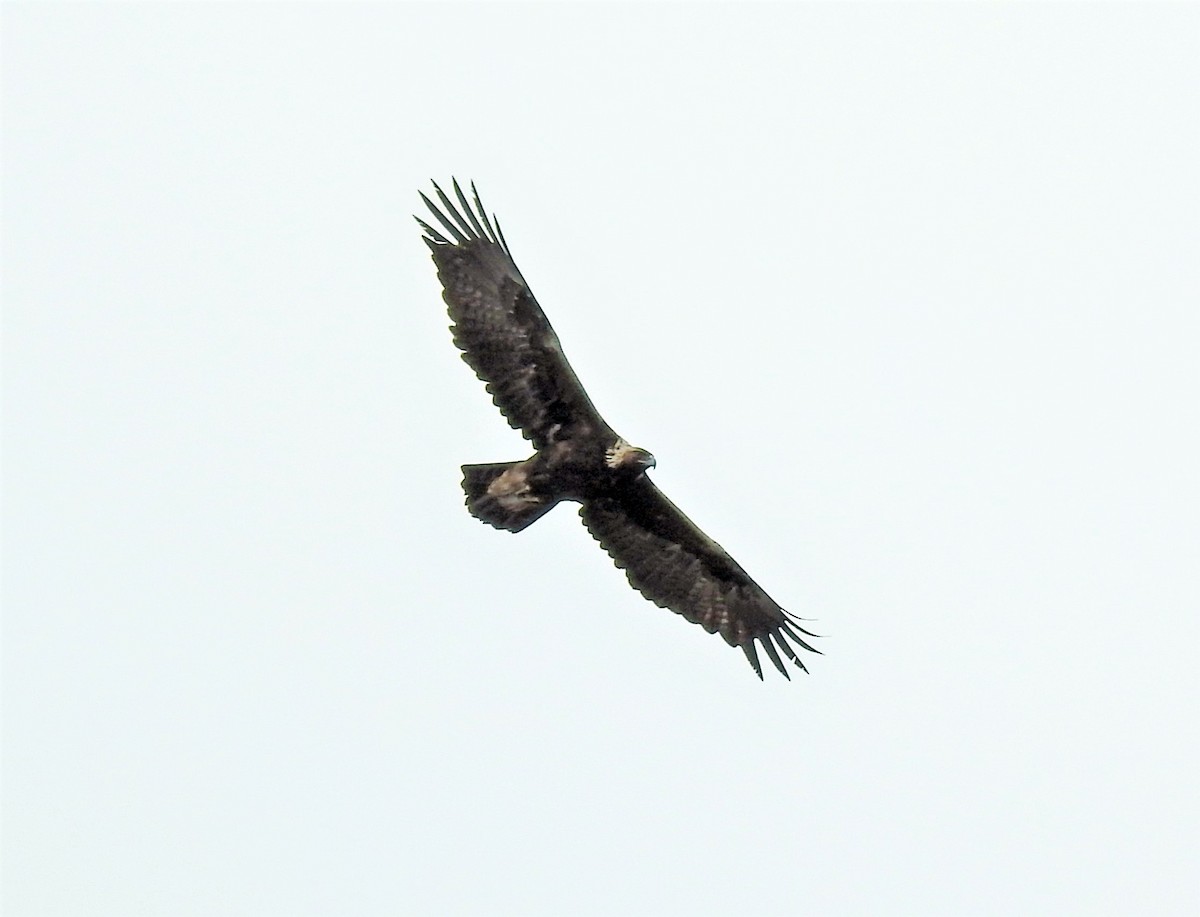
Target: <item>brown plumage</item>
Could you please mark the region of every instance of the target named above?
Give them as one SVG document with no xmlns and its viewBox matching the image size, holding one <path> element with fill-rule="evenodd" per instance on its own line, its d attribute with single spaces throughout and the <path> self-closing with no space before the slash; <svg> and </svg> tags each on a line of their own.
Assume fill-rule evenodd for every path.
<svg viewBox="0 0 1200 917">
<path fill-rule="evenodd" d="M 435 184 L 441 208 L 421 193 L 441 230 L 418 218 L 437 268 L 451 319 L 453 339 L 510 424 L 530 440 L 537 452 L 525 461 L 462 466 L 468 511 L 493 527 L 518 532 L 562 501 L 580 502 L 582 521 L 640 593 L 660 607 L 666 607 L 742 649 L 761 679 L 762 671 L 756 647 L 760 644 L 778 670 L 789 677 L 780 654 L 807 672 L 793 645 L 818 653 L 804 638 L 815 636 L 772 600 L 718 544 L 706 535 L 657 489 L 645 472 L 656 464 L 652 455 L 621 440 L 599 414 L 564 356 L 559 340 L 513 260 L 498 222 L 489 219 L 472 185 L 474 209 L 455 180 L 452 185 L 457 205 Z"/>
</svg>

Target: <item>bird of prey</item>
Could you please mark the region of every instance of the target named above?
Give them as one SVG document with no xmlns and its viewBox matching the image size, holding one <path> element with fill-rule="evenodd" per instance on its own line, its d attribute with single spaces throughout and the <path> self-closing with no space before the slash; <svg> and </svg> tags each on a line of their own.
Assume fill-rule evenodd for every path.
<svg viewBox="0 0 1200 917">
<path fill-rule="evenodd" d="M 441 209 L 422 192 L 421 196 L 440 229 L 417 217 L 435 264 L 449 310 L 453 340 L 510 424 L 532 443 L 536 454 L 522 461 L 462 465 L 467 508 L 472 515 L 497 529 L 520 532 L 562 501 L 579 502 L 582 522 L 642 595 L 741 648 L 760 679 L 763 675 L 756 644 L 761 645 L 776 668 L 790 679 L 780 654 L 807 671 L 789 640 L 807 651 L 818 652 L 804 638 L 815 637 L 768 595 L 727 552 L 692 522 L 653 484 L 646 471 L 656 465 L 652 453 L 625 442 L 599 414 L 566 358 L 556 334 L 512 258 L 498 220 L 489 218 L 472 183 L 473 208 L 456 180 L 451 184 L 458 205 L 434 182 Z"/>
</svg>

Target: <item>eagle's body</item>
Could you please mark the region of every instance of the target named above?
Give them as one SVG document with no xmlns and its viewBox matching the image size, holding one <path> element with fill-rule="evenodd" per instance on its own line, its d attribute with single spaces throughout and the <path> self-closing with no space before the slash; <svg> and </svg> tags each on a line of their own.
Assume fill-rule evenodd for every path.
<svg viewBox="0 0 1200 917">
<path fill-rule="evenodd" d="M 654 459 L 648 453 L 588 430 L 554 441 L 524 462 L 464 466 L 464 483 L 469 499 L 468 508 L 477 517 L 493 526 L 515 532 L 523 529 L 562 500 L 585 503 L 624 488 L 647 467 L 653 467 Z"/>
<path fill-rule="evenodd" d="M 461 210 L 435 185 L 443 210 L 421 195 L 450 238 L 421 220 L 451 315 L 454 340 L 513 427 L 520 429 L 538 451 L 526 461 L 462 466 L 468 510 L 483 522 L 508 531 L 519 532 L 562 501 L 578 502 L 583 523 L 648 599 L 722 635 L 729 644 L 741 647 L 761 679 L 755 641 L 762 645 L 777 668 L 786 675 L 778 650 L 804 669 L 789 640 L 816 653 L 800 635 L 813 636 L 768 596 L 722 548 L 699 529 L 654 486 L 645 472 L 656 463 L 651 453 L 627 444 L 599 415 L 567 361 L 555 333 L 513 261 L 502 232 L 488 218 L 476 193 L 474 211 L 456 181 L 453 186 Z"/>
</svg>

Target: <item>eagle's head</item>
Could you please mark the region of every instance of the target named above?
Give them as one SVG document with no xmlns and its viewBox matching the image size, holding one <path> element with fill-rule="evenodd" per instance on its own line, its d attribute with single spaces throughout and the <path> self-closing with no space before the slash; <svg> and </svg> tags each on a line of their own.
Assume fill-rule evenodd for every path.
<svg viewBox="0 0 1200 917">
<path fill-rule="evenodd" d="M 620 470 L 640 474 L 656 466 L 656 461 L 653 455 L 646 450 L 631 445 L 623 439 L 618 438 L 616 442 L 606 450 L 605 462 L 608 467 L 614 470 Z"/>
</svg>

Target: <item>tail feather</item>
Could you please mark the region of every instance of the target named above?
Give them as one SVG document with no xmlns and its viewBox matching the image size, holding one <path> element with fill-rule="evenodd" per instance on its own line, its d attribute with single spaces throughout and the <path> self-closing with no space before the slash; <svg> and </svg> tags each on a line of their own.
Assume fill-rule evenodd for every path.
<svg viewBox="0 0 1200 917">
<path fill-rule="evenodd" d="M 518 533 L 553 508 L 557 501 L 532 494 L 528 488 L 526 462 L 464 465 L 462 485 L 467 498 L 466 505 L 472 515 L 493 527 Z"/>
</svg>

